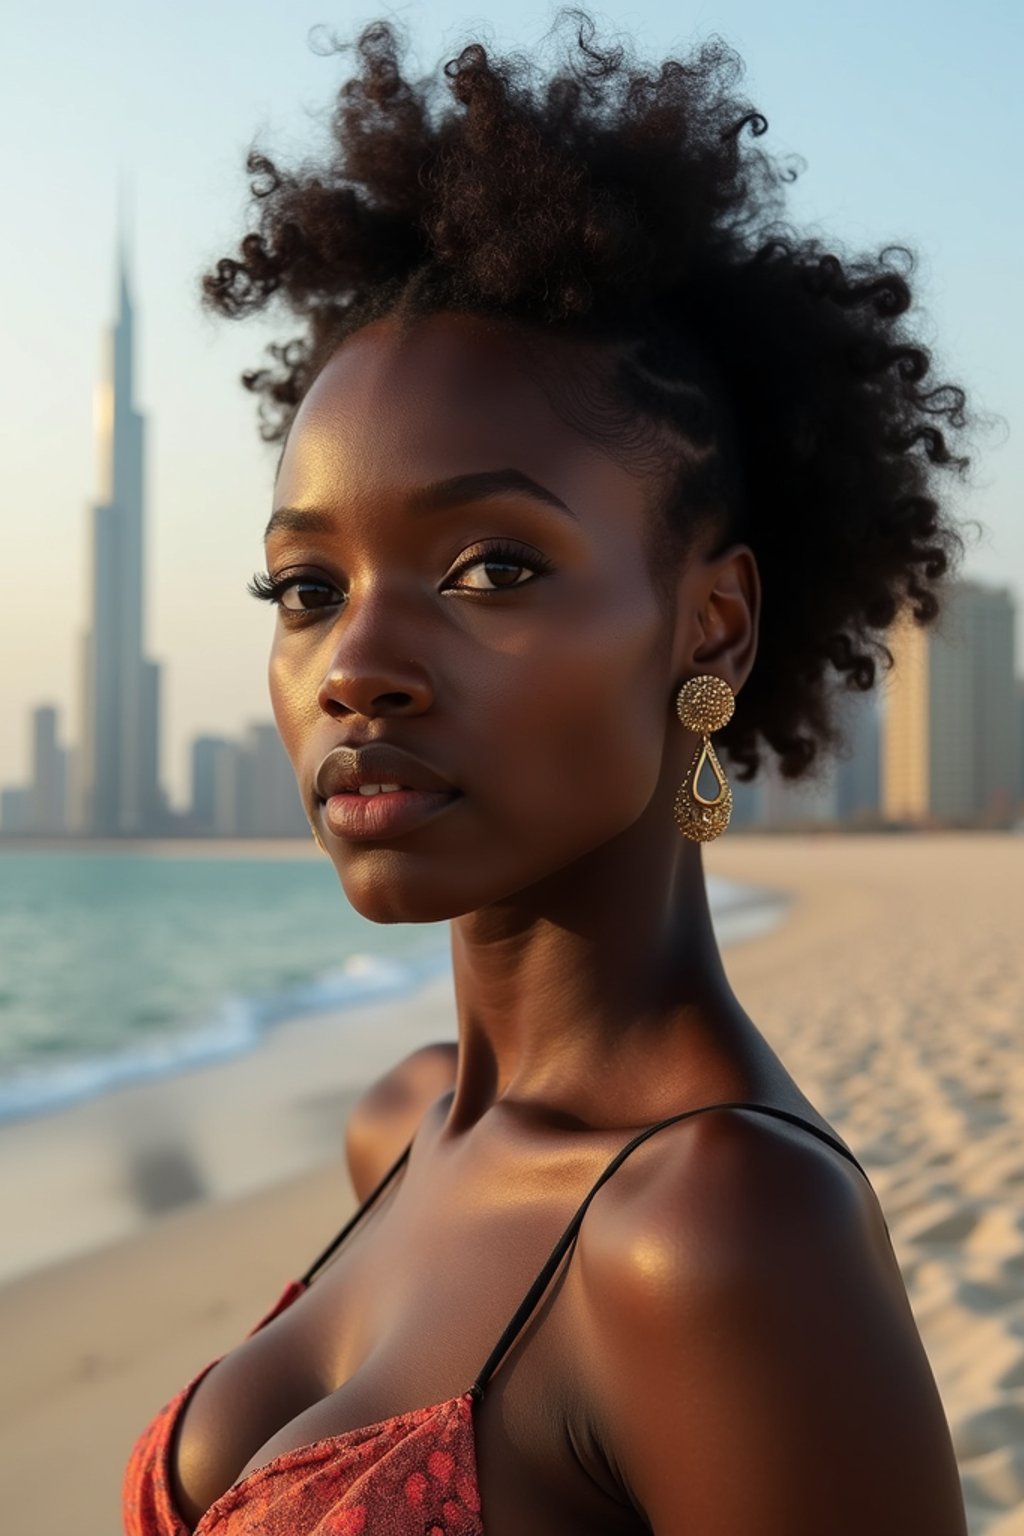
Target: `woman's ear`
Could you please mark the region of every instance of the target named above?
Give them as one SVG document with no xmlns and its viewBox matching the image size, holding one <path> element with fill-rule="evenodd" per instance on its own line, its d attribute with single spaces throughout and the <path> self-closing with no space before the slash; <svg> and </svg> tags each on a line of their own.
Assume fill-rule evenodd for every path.
<svg viewBox="0 0 1024 1536">
<path fill-rule="evenodd" d="M 712 672 L 724 678 L 737 695 L 752 669 L 756 657 L 761 599 L 761 584 L 755 556 L 748 545 L 736 543 L 710 560 L 698 557 L 685 563 L 680 573 L 677 595 L 677 629 L 673 660 L 673 675 L 686 677 L 701 672 Z"/>
</svg>

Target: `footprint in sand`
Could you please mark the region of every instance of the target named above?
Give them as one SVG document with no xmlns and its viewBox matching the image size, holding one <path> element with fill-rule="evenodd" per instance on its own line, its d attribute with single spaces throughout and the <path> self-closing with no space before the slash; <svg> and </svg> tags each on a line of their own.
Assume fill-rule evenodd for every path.
<svg viewBox="0 0 1024 1536">
<path fill-rule="evenodd" d="M 957 1301 L 971 1312 L 983 1315 L 988 1315 L 1017 1300 L 1020 1295 L 1020 1283 L 1011 1276 L 996 1275 L 985 1279 L 959 1279 L 955 1285 L 954 1294 Z"/>
<path fill-rule="evenodd" d="M 953 1435 L 957 1458 L 962 1463 L 1004 1448 L 1024 1447 L 1024 1394 L 1015 1394 L 1013 1399 L 985 1407 L 966 1417 L 954 1430 Z M 1024 1482 L 1020 1482 L 1017 1500 L 1024 1498 Z"/>
<path fill-rule="evenodd" d="M 1017 1361 L 996 1378 L 995 1384 L 1000 1390 L 1011 1391 L 1017 1388 L 1024 1387 L 1024 1353 L 1017 1360 Z"/>
<path fill-rule="evenodd" d="M 904 1241 L 916 1244 L 934 1245 L 941 1244 L 960 1244 L 972 1231 L 979 1220 L 979 1213 L 968 1206 L 960 1205 L 948 1209 L 944 1215 L 928 1217 L 920 1228 L 909 1224 L 903 1235 Z"/>
</svg>

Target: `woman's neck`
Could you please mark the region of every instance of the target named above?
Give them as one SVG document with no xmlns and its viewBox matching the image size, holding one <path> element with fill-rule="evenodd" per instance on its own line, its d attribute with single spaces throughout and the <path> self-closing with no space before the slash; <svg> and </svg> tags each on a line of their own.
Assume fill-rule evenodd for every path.
<svg viewBox="0 0 1024 1536">
<path fill-rule="evenodd" d="M 451 934 L 459 1035 L 459 1062 L 454 1096 L 445 1124 L 449 1137 L 469 1129 L 499 1100 L 558 1122 L 587 1126 L 643 1123 L 662 1097 L 674 1104 L 690 1082 L 698 1094 L 709 1075 L 727 1073 L 729 1051 L 742 1053 L 756 1033 L 728 986 L 712 927 L 699 844 L 651 852 L 618 840 L 522 895 L 453 920 Z"/>
</svg>

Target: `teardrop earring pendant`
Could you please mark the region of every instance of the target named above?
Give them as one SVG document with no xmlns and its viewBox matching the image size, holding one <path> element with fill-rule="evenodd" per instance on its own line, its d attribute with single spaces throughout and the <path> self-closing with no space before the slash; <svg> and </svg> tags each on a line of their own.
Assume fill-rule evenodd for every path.
<svg viewBox="0 0 1024 1536">
<path fill-rule="evenodd" d="M 685 727 L 703 735 L 703 741 L 694 756 L 675 797 L 674 814 L 679 831 L 692 841 L 707 842 L 720 835 L 728 827 L 732 806 L 732 792 L 709 739 L 709 732 L 722 728 L 732 716 L 735 706 L 735 696 L 726 680 L 712 673 L 692 677 L 680 688 L 676 701 L 677 714 Z M 719 786 L 716 798 L 708 799 L 700 792 L 698 779 L 705 764 L 709 765 Z"/>
</svg>

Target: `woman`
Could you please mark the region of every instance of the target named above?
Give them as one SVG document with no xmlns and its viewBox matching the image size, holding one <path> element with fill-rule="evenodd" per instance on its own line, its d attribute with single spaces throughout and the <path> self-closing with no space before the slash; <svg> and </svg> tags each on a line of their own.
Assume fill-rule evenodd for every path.
<svg viewBox="0 0 1024 1536">
<path fill-rule="evenodd" d="M 885 627 L 910 603 L 920 624 L 939 614 L 937 587 L 963 543 L 934 496 L 937 470 L 964 470 L 947 439 L 965 423 L 963 391 L 925 385 L 930 356 L 905 333 L 907 251 L 843 261 L 777 222 L 787 173 L 742 138 L 768 125 L 731 91 L 739 60 L 716 38 L 687 60 L 645 69 L 572 12 L 575 35 L 552 76 L 470 45 L 432 82 L 407 82 L 392 28 L 367 28 L 333 120 L 334 159 L 290 174 L 252 152 L 261 224 L 203 280 L 209 306 L 239 316 L 280 297 L 304 328 L 244 381 L 265 402 L 264 436 L 282 443 L 263 572 L 251 589 L 278 607 L 269 678 L 275 716 L 317 836 L 355 909 L 377 923 L 450 920 L 459 1042 L 415 1052 L 366 1093 L 346 1130 L 358 1214 L 242 1345 L 190 1381 L 139 1439 L 125 1478 L 125 1521 L 131 1536 L 268 1534 L 738 1536 L 963 1536 L 965 1519 L 947 1425 L 878 1204 L 863 1169 L 793 1080 L 728 985 L 709 918 L 700 845 L 726 830 L 731 794 L 715 748 L 752 778 L 767 746 L 794 779 L 839 744 L 833 683 L 870 688 Z"/>
</svg>

